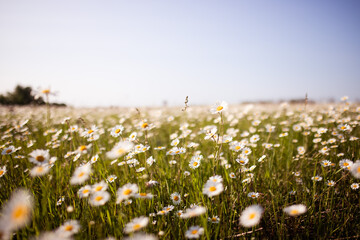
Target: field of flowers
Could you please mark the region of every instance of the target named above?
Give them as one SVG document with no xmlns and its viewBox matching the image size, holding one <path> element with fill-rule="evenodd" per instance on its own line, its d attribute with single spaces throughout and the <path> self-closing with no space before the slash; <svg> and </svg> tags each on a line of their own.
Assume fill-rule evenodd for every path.
<svg viewBox="0 0 360 240">
<path fill-rule="evenodd" d="M 345 97 L 341 103 L 333 104 L 290 105 L 285 103 L 280 105 L 228 105 L 224 101 L 211 106 L 199 107 L 134 109 L 116 108 L 82 109 L 70 108 L 38 107 L 0 108 L 1 150 L 0 175 L 0 239 L 192 239 L 238 239 L 244 238 L 267 239 L 305 239 L 360 238 L 360 163 L 359 128 L 360 106 L 348 103 Z"/>
</svg>

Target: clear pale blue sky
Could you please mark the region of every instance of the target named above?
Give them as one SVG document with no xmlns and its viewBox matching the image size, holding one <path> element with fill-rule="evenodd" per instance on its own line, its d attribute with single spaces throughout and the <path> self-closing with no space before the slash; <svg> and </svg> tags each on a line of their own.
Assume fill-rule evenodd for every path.
<svg viewBox="0 0 360 240">
<path fill-rule="evenodd" d="M 187 94 L 191 104 L 211 104 L 218 100 L 225 100 L 230 103 L 252 100 L 302 98 L 307 91 L 310 98 L 319 100 L 347 95 L 352 99 L 359 97 L 360 83 L 360 0 L 301 0 L 297 1 L 281 0 L 225 0 L 221 1 L 201 0 L 163 0 L 93 1 L 87 0 L 35 1 L 18 1 L 0 0 L 0 77 L 1 93 L 12 90 L 17 83 L 34 87 L 50 87 L 59 94 L 54 100 L 61 101 L 77 106 L 102 106 L 115 105 L 128 106 L 161 105 L 164 99 L 171 105 L 182 104 Z"/>
</svg>

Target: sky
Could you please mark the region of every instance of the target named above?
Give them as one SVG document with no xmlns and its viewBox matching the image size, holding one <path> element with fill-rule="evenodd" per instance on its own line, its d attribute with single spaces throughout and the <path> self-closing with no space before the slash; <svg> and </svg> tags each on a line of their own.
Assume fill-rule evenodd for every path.
<svg viewBox="0 0 360 240">
<path fill-rule="evenodd" d="M 346 94 L 351 100 L 360 99 L 360 0 L 303 0 L 299 1 L 277 0 L 184 0 L 180 1 L 168 0 L 94 1 L 90 0 L 32 1 L 19 0 L 15 1 L 0 0 L 0 93 L 11 91 L 18 84 L 39 88 L 49 88 L 57 94 L 51 100 L 79 107 L 112 106 L 161 106 L 165 101 L 170 105 L 182 105 L 186 96 L 189 96 L 189 105 L 212 104 L 219 100 L 235 103 L 246 101 L 269 100 L 277 101 L 304 97 L 307 92 L 310 99 L 321 101 L 331 98 L 338 99 Z"/>
</svg>

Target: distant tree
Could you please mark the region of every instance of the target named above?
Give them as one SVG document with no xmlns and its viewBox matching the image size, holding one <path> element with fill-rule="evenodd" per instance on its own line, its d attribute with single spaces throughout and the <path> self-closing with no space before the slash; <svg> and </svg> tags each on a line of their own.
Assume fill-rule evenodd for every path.
<svg viewBox="0 0 360 240">
<path fill-rule="evenodd" d="M 17 85 L 14 90 L 13 92 L 8 92 L 5 97 L 4 95 L 0 95 L 0 104 L 5 105 L 27 105 L 31 104 L 36 105 L 41 105 L 45 104 L 45 102 L 42 97 L 35 99 L 35 96 L 31 87 L 25 87 L 18 85 Z"/>
</svg>

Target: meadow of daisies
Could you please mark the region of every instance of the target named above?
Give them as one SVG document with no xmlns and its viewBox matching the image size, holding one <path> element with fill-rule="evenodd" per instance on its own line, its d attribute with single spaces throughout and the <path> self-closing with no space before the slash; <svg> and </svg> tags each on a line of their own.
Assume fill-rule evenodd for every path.
<svg viewBox="0 0 360 240">
<path fill-rule="evenodd" d="M 118 108 L 88 109 L 41 107 L 1 108 L 0 127 L 1 131 L 0 194 L 0 239 L 196 239 L 238 239 L 244 238 L 267 239 L 303 239 L 360 238 L 360 150 L 359 146 L 360 128 L 360 106 L 349 103 L 345 97 L 342 102 L 330 105 L 290 105 L 285 103 L 280 105 L 229 105 L 225 102 L 219 102 L 212 106 L 194 107 L 134 109 Z"/>
</svg>

